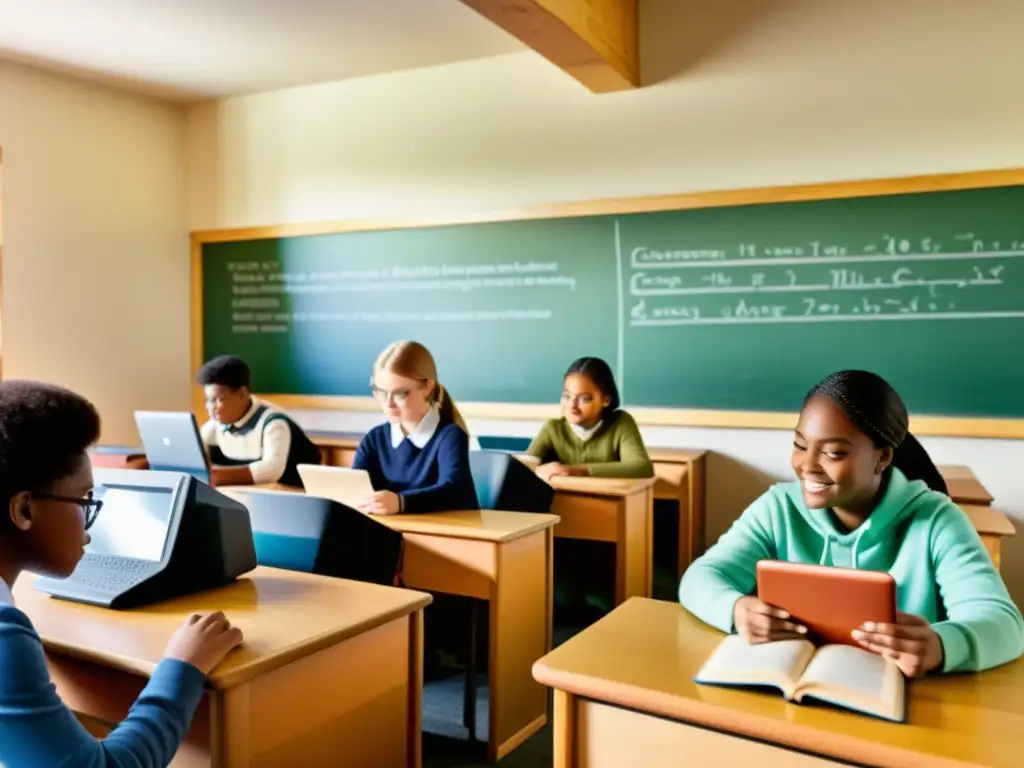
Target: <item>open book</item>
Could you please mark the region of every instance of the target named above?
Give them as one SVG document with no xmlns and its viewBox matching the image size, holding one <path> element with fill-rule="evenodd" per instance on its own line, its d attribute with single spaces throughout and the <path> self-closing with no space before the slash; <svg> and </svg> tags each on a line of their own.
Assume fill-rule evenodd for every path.
<svg viewBox="0 0 1024 768">
<path fill-rule="evenodd" d="M 869 651 L 846 645 L 827 645 L 817 648 L 807 639 L 785 640 L 751 646 L 739 635 L 729 635 L 719 645 L 694 678 L 696 683 L 709 685 L 767 687 L 778 688 L 787 700 L 798 703 L 805 699 L 815 699 L 842 708 L 897 722 L 906 722 L 906 685 L 904 677 L 895 663 Z"/>
</svg>

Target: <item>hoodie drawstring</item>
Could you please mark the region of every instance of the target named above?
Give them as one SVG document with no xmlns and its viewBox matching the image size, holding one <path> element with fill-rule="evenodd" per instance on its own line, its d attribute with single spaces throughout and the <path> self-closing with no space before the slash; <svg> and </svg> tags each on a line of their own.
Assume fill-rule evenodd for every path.
<svg viewBox="0 0 1024 768">
<path fill-rule="evenodd" d="M 859 547 L 860 540 L 866 530 L 863 524 L 859 529 L 854 539 L 851 553 L 852 567 L 856 569 L 859 567 L 858 561 Z M 826 532 L 824 536 L 824 543 L 821 555 L 819 561 L 819 565 L 828 565 L 828 561 L 830 554 L 832 539 L 831 533 Z"/>
<path fill-rule="evenodd" d="M 866 527 L 866 524 L 862 524 L 855 538 L 853 543 L 851 556 L 853 568 L 858 568 L 858 550 L 860 541 Z"/>
</svg>

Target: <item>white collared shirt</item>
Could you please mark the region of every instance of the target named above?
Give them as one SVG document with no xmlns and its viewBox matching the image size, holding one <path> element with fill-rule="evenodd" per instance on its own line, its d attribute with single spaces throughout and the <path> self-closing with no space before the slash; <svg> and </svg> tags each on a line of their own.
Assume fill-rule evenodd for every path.
<svg viewBox="0 0 1024 768">
<path fill-rule="evenodd" d="M 14 605 L 14 598 L 10 587 L 4 580 L 0 579 L 0 605 Z M 2 768 L 2 764 L 0 764 L 0 768 Z"/>
<path fill-rule="evenodd" d="M 407 439 L 417 448 L 422 450 L 432 437 L 440 424 L 440 413 L 436 407 L 431 407 L 413 431 L 406 436 L 400 423 L 391 423 L 391 443 L 393 448 L 397 449 L 401 444 L 403 440 Z"/>
<path fill-rule="evenodd" d="M 571 424 L 570 426 L 575 435 L 581 440 L 585 442 L 591 438 L 603 424 L 603 421 L 600 421 L 588 430 L 576 424 Z"/>
</svg>

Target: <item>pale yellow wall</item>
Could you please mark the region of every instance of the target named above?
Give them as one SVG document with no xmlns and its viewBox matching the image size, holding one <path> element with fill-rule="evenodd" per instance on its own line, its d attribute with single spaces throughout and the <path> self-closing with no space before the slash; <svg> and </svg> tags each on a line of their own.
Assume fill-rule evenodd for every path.
<svg viewBox="0 0 1024 768">
<path fill-rule="evenodd" d="M 644 74 L 655 84 L 636 92 L 594 96 L 535 55 L 525 54 L 241 98 L 193 108 L 188 115 L 188 216 L 191 229 L 410 213 L 475 211 L 528 203 L 1019 166 L 1024 167 L 1024 103 L 1019 82 L 1024 69 L 1024 3 L 1017 0 L 840 0 L 700 2 L 696 0 L 644 0 L 643 7 Z M 710 534 L 716 537 L 771 478 L 788 475 L 789 436 L 779 431 L 647 430 L 654 444 L 705 446 L 718 452 L 710 467 Z M 939 461 L 969 463 L 1024 528 L 1024 446 L 1020 441 L 927 440 Z M 1024 529 L 1007 557 L 1006 572 L 1019 602 L 1024 602 Z M 480 423 L 479 430 L 527 434 L 537 425 Z M 314 421 L 331 420 L 329 414 L 305 414 Z M 695 38 L 716 41 L 695 49 Z"/>
<path fill-rule="evenodd" d="M 189 270 L 184 190 L 184 117 L 179 109 L 16 65 L 0 64 L 0 146 L 3 150 L 3 378 L 35 378 L 61 383 L 89 397 L 102 411 L 105 442 L 137 444 L 133 408 L 186 408 L 189 404 L 188 310 Z"/>
</svg>

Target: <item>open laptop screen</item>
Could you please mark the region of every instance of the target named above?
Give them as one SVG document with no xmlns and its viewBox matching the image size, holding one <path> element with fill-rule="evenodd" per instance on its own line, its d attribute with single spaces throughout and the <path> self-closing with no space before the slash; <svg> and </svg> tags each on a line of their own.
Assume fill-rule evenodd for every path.
<svg viewBox="0 0 1024 768">
<path fill-rule="evenodd" d="M 96 497 L 103 500 L 103 506 L 89 532 L 91 540 L 85 552 L 95 555 L 117 556 L 158 562 L 162 557 L 169 529 L 174 497 L 171 488 L 161 488 L 120 485 L 96 487 Z"/>
<path fill-rule="evenodd" d="M 190 412 L 153 411 L 136 411 L 134 415 L 143 446 L 150 468 L 156 470 L 184 472 L 204 482 L 209 482 L 209 463 L 195 418 Z"/>
</svg>

